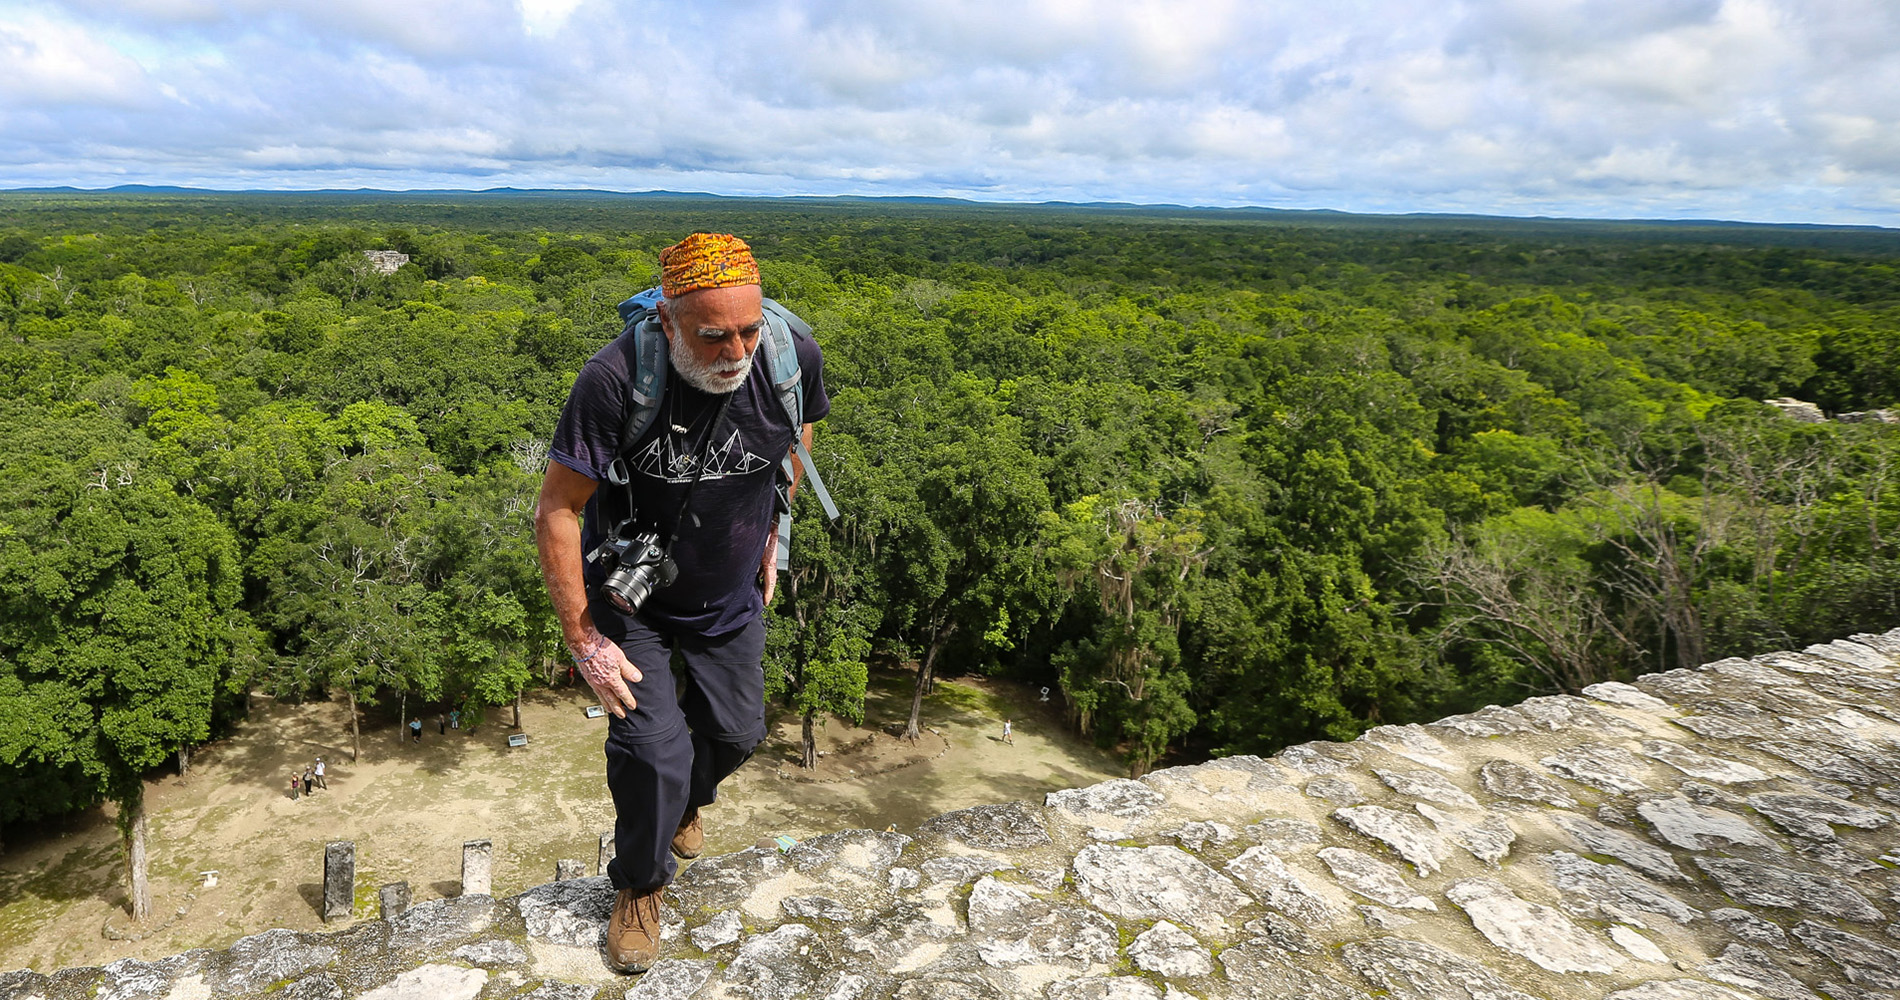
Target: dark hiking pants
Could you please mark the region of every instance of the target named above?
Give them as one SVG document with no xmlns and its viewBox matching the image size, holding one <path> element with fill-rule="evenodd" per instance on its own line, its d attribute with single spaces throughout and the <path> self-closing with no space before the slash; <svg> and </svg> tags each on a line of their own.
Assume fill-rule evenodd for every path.
<svg viewBox="0 0 1900 1000">
<path fill-rule="evenodd" d="M 605 748 L 608 786 L 616 808 L 615 857 L 607 869 L 615 889 L 647 890 L 670 883 L 678 868 L 670 853 L 670 842 L 686 811 L 714 802 L 718 783 L 744 763 L 765 735 L 762 661 L 765 635 L 764 621 L 758 617 L 732 633 L 708 637 L 694 633 L 659 631 L 642 618 L 624 616 L 596 602 L 592 608 L 596 624 L 642 672 L 643 680 L 629 686 L 638 705 L 622 719 L 610 715 Z M 670 665 L 676 650 L 683 667 L 677 675 Z"/>
</svg>

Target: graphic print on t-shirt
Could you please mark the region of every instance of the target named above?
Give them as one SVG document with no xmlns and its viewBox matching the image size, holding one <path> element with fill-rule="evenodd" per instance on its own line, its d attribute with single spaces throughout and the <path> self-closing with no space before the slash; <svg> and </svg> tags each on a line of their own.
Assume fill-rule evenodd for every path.
<svg viewBox="0 0 1900 1000">
<path fill-rule="evenodd" d="M 699 460 L 686 435 L 669 431 L 657 436 L 633 456 L 634 469 L 640 474 L 672 483 L 687 483 L 693 480 Z M 751 452 L 747 447 L 739 430 L 734 429 L 722 444 L 712 449 L 702 481 L 752 473 L 772 465 L 770 461 Z"/>
</svg>

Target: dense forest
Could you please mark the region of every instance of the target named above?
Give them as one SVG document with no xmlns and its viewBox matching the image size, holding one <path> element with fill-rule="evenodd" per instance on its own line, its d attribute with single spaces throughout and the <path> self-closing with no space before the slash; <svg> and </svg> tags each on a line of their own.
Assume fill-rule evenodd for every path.
<svg viewBox="0 0 1900 1000">
<path fill-rule="evenodd" d="M 1122 751 L 1135 774 L 1173 757 L 1255 753 L 1555 690 L 1900 624 L 1900 426 L 1872 419 L 1801 422 L 1760 401 L 1797 396 L 1836 416 L 1900 406 L 1900 233 L 1875 230 L 1363 218 L 1289 213 L 538 195 L 250 196 L 0 194 L 0 825 L 116 801 L 135 841 L 141 776 L 213 737 L 253 692 L 342 699 L 388 720 L 453 703 L 479 717 L 534 685 L 566 682 L 566 663 L 535 565 L 530 521 L 553 423 L 580 364 L 617 333 L 614 303 L 655 282 L 657 250 L 695 229 L 737 232 L 755 245 L 767 290 L 818 329 L 833 405 L 814 452 L 845 514 L 829 525 L 801 494 L 792 569 L 771 612 L 772 696 L 809 719 L 860 717 L 867 664 L 932 676 L 984 671 L 1058 689 L 1076 729 Z M 370 266 L 369 249 L 410 256 L 392 275 Z"/>
</svg>

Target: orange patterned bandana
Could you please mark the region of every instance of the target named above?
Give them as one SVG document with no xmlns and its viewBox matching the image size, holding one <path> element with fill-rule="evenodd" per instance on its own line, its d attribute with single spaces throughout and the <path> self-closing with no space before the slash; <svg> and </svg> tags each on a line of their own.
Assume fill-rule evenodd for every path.
<svg viewBox="0 0 1900 1000">
<path fill-rule="evenodd" d="M 749 247 L 743 240 L 729 234 L 695 233 L 660 252 L 662 294 L 669 299 L 698 290 L 760 283 L 759 269 Z"/>
</svg>

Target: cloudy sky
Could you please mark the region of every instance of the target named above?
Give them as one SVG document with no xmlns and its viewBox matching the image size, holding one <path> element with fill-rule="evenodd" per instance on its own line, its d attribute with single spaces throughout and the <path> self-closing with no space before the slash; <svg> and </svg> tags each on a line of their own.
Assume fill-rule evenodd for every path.
<svg viewBox="0 0 1900 1000">
<path fill-rule="evenodd" d="M 944 195 L 995 201 L 1069 200 L 1599 217 L 1694 217 L 1900 226 L 1900 0 L 806 0 L 667 2 L 600 0 L 0 0 L 0 187 L 137 183 L 268 189 L 562 187 L 758 194 Z"/>
</svg>

